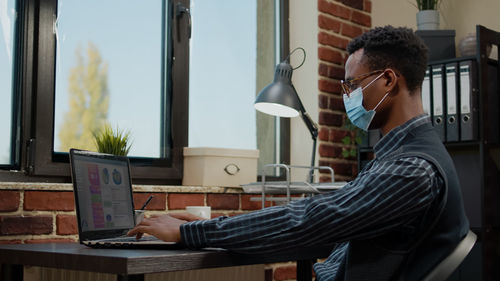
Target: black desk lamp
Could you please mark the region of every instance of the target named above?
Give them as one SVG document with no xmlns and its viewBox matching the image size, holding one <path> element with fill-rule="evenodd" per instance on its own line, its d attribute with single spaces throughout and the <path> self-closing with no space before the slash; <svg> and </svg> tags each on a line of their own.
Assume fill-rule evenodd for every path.
<svg viewBox="0 0 500 281">
<path fill-rule="evenodd" d="M 304 122 L 311 134 L 313 141 L 313 147 L 311 165 L 311 169 L 315 164 L 316 147 L 318 132 L 318 126 L 311 118 L 305 109 L 291 81 L 293 71 L 301 66 L 305 60 L 305 50 L 302 48 L 295 48 L 285 60 L 277 65 L 273 82 L 262 89 L 256 99 L 254 106 L 257 110 L 270 115 L 282 117 L 295 117 L 300 114 Z M 304 52 L 304 61 L 297 67 L 293 69 L 288 60 L 291 54 L 292 54 L 299 49 Z M 309 180 L 312 184 L 314 170 L 312 168 L 309 176 Z"/>
</svg>

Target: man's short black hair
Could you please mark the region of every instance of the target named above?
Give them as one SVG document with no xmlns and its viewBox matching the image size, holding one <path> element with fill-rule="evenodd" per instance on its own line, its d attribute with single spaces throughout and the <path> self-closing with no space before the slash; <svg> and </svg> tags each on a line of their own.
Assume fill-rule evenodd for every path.
<svg viewBox="0 0 500 281">
<path fill-rule="evenodd" d="M 348 45 L 347 50 L 350 55 L 360 49 L 364 49 L 362 61 L 366 62 L 371 71 L 382 69 L 389 68 L 396 69 L 405 77 L 408 89 L 412 92 L 421 87 L 427 66 L 427 48 L 421 39 L 409 28 L 399 27 L 386 26 L 382 27 L 377 27 L 353 39 Z"/>
</svg>

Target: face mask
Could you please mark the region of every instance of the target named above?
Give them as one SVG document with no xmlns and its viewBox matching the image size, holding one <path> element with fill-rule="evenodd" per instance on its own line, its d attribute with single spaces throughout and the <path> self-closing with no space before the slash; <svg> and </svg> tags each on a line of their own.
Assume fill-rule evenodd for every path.
<svg viewBox="0 0 500 281">
<path fill-rule="evenodd" d="M 347 115 L 351 122 L 356 126 L 364 131 L 368 131 L 369 126 L 374 117 L 377 108 L 387 96 L 390 93 L 386 93 L 376 106 L 371 110 L 367 111 L 363 106 L 363 90 L 369 86 L 383 75 L 383 72 L 363 88 L 359 87 L 351 93 L 348 97 L 347 93 L 343 95 L 343 99 Z"/>
</svg>

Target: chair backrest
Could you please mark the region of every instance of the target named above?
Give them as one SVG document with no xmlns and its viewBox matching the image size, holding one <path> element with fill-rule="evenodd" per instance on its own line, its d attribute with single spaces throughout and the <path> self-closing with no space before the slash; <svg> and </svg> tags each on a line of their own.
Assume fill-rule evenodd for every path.
<svg viewBox="0 0 500 281">
<path fill-rule="evenodd" d="M 471 250 L 475 243 L 477 238 L 476 234 L 469 230 L 467 234 L 452 252 L 433 269 L 422 281 L 445 281 L 455 270 L 461 263 Z"/>
</svg>

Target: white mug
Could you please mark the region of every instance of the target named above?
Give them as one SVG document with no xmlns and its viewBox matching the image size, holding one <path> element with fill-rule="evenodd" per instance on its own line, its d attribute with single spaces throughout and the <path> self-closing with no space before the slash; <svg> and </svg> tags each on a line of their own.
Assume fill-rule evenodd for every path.
<svg viewBox="0 0 500 281">
<path fill-rule="evenodd" d="M 136 210 L 134 211 L 135 215 L 135 219 L 136 225 L 140 223 L 144 218 L 144 212 L 146 211 L 142 210 Z"/>
<path fill-rule="evenodd" d="M 211 207 L 209 206 L 187 206 L 185 210 L 189 213 L 205 219 L 210 219 L 211 217 Z"/>
</svg>

